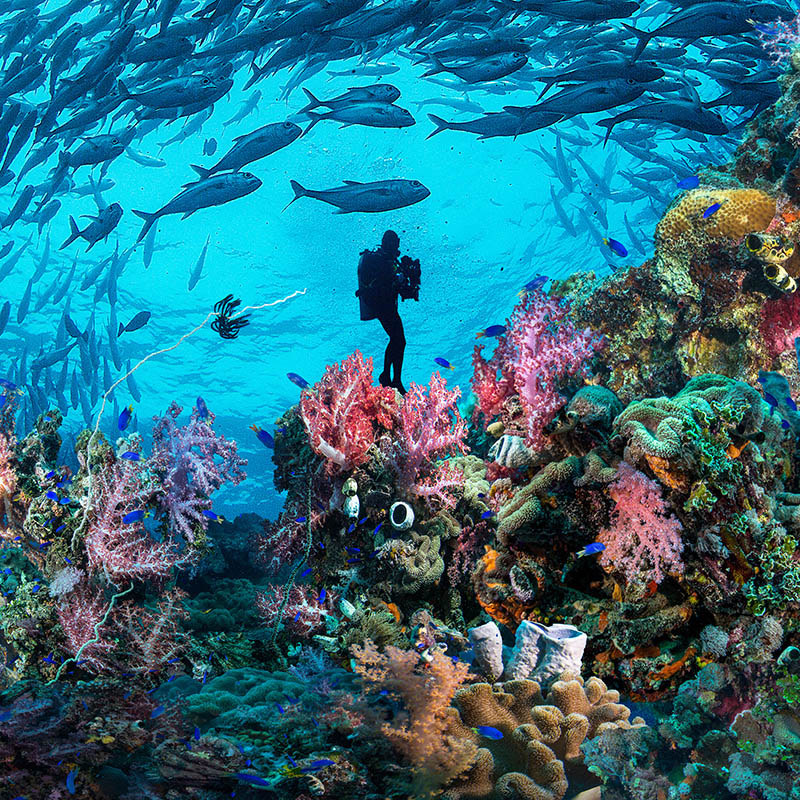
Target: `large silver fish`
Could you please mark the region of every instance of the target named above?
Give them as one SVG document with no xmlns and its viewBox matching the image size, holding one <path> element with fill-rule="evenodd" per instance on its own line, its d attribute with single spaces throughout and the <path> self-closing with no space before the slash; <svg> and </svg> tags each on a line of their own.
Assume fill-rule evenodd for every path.
<svg viewBox="0 0 800 800">
<path fill-rule="evenodd" d="M 352 213 L 357 212 L 374 213 L 392 210 L 414 204 L 423 200 L 430 195 L 430 191 L 418 180 L 393 179 L 380 181 L 362 183 L 354 181 L 344 181 L 344 186 L 326 190 L 308 190 L 296 181 L 290 181 L 295 196 L 286 207 L 301 197 L 311 197 L 335 206 L 338 213 Z"/>
</svg>

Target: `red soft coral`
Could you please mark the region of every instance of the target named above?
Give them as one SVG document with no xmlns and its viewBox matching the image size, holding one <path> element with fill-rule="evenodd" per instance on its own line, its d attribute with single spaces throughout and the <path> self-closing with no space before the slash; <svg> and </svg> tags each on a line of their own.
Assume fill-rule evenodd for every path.
<svg viewBox="0 0 800 800">
<path fill-rule="evenodd" d="M 769 356 L 770 360 L 793 347 L 795 338 L 800 335 L 800 292 L 796 292 L 790 295 L 766 301 L 763 307 L 760 327 L 760 331 Z"/>
<path fill-rule="evenodd" d="M 369 449 L 376 439 L 376 425 L 389 430 L 395 425 L 396 403 L 394 389 L 373 385 L 371 358 L 364 359 L 361 352 L 357 351 L 340 364 L 329 365 L 320 381 L 311 389 L 302 391 L 300 403 L 301 414 L 309 434 L 312 450 L 326 458 L 328 471 L 349 470 L 367 461 Z"/>
</svg>

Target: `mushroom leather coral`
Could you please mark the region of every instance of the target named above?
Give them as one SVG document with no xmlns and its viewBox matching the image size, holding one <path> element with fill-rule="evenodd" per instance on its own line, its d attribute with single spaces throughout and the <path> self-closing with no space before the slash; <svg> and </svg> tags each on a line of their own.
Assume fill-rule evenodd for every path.
<svg viewBox="0 0 800 800">
<path fill-rule="evenodd" d="M 603 681 L 593 676 L 585 682 L 577 675 L 565 672 L 544 697 L 537 681 L 521 680 L 494 684 L 480 683 L 459 689 L 455 698 L 459 716 L 451 731 L 472 739 L 481 746 L 471 769 L 444 793 L 444 800 L 475 798 L 491 800 L 561 800 L 569 789 L 572 794 L 597 784 L 597 780 L 585 768 L 580 747 L 583 741 L 609 728 L 628 728 L 644 724 L 640 717 L 628 722 L 630 709 L 618 703 L 619 692 L 608 689 Z M 502 739 L 480 737 L 474 730 L 476 726 L 490 726 L 502 732 Z"/>
<path fill-rule="evenodd" d="M 699 188 L 685 193 L 677 203 L 666 212 L 656 228 L 656 236 L 661 245 L 673 242 L 684 234 L 703 231 L 709 236 L 740 239 L 748 233 L 766 230 L 775 215 L 776 209 L 776 200 L 760 190 L 752 189 L 711 189 Z M 702 214 L 713 205 L 719 203 L 719 209 L 704 219 Z"/>
</svg>

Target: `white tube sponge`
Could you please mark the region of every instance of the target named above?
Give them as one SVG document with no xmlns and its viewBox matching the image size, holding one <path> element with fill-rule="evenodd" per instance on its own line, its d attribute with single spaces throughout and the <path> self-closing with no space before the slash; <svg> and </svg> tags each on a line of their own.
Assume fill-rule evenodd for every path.
<svg viewBox="0 0 800 800">
<path fill-rule="evenodd" d="M 468 629 L 468 637 L 473 649 L 475 657 L 475 662 L 483 674 L 487 676 L 490 682 L 496 681 L 503 674 L 503 645 L 500 631 L 495 622 L 491 621 L 480 626 Z"/>
<path fill-rule="evenodd" d="M 522 620 L 516 631 L 516 641 L 511 653 L 511 658 L 505 670 L 505 679 L 520 680 L 527 679 L 535 669 L 539 661 L 540 652 L 539 639 L 547 632 L 547 628 L 539 623 Z"/>
<path fill-rule="evenodd" d="M 542 657 L 530 679 L 537 681 L 543 688 L 563 673 L 567 672 L 580 675 L 583 655 L 588 637 L 574 626 L 565 624 L 554 624 L 542 630 L 540 646 L 544 645 Z"/>
</svg>

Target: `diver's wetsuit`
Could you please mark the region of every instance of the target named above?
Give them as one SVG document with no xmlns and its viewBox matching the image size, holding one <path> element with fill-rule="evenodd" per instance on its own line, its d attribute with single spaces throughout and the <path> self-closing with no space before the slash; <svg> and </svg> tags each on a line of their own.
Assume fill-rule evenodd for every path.
<svg viewBox="0 0 800 800">
<path fill-rule="evenodd" d="M 382 247 L 375 251 L 364 251 L 359 262 L 358 271 L 360 314 L 361 320 L 378 319 L 390 339 L 385 350 L 383 373 L 379 377 L 380 385 L 392 386 L 403 392 L 401 373 L 406 342 L 403 325 L 398 310 L 398 286 L 396 270 L 397 262 L 397 253 L 385 250 Z"/>
</svg>

